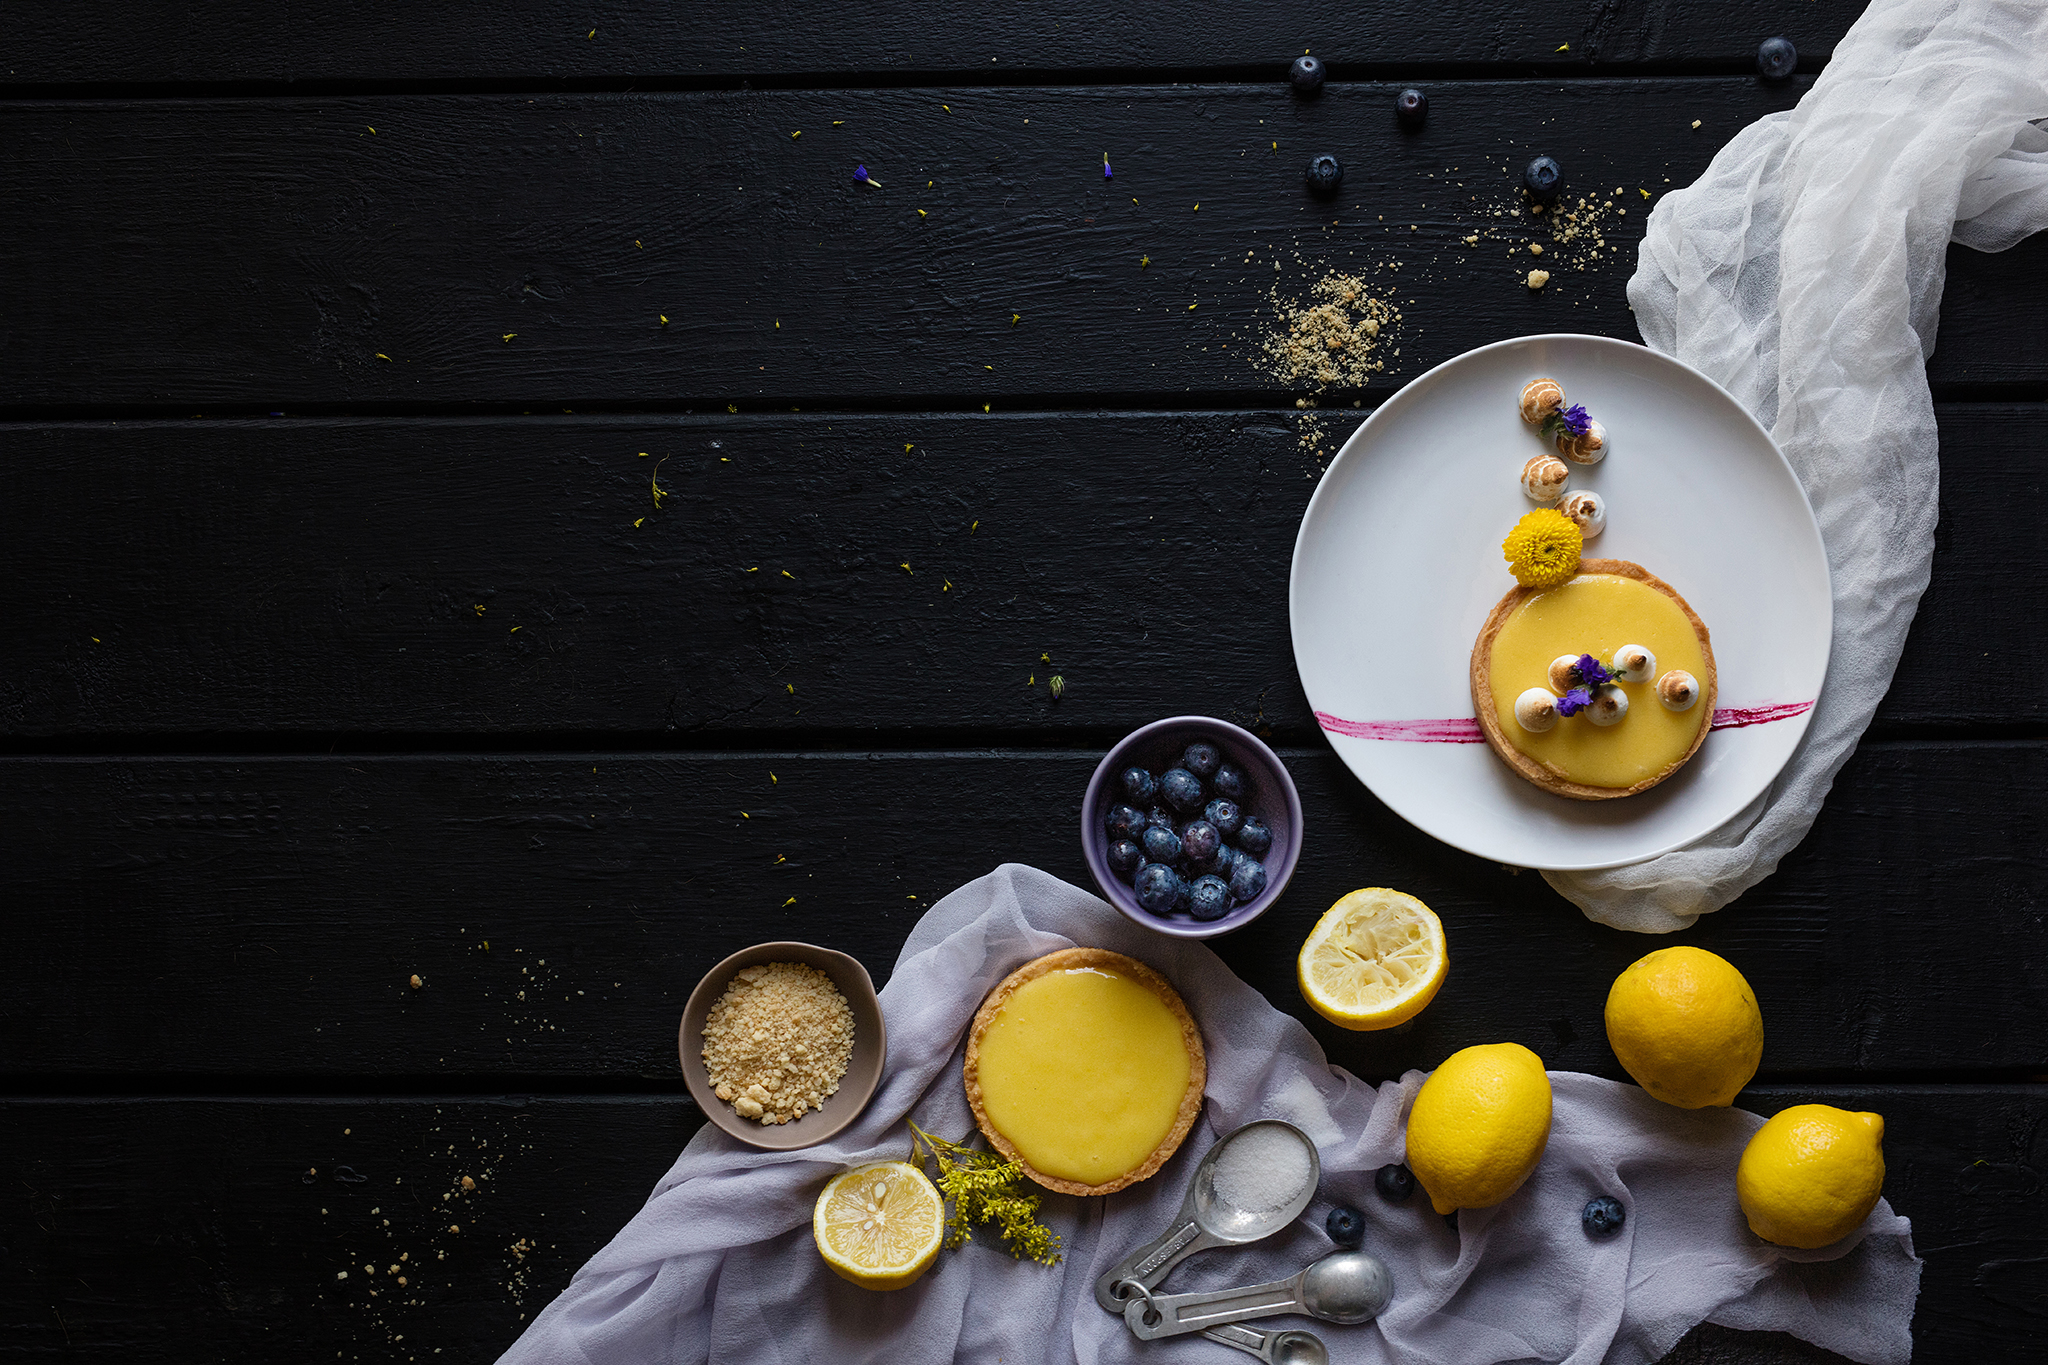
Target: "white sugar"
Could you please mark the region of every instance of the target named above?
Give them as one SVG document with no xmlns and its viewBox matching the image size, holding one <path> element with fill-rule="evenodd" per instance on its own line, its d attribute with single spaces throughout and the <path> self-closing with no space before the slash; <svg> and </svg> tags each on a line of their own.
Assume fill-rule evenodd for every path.
<svg viewBox="0 0 2048 1365">
<path fill-rule="evenodd" d="M 1262 1126 L 1245 1131 L 1228 1141 L 1214 1168 L 1214 1187 L 1222 1203 L 1249 1212 L 1264 1212 L 1284 1206 L 1308 1185 L 1312 1176 L 1309 1154 L 1301 1140 L 1280 1127 Z"/>
</svg>

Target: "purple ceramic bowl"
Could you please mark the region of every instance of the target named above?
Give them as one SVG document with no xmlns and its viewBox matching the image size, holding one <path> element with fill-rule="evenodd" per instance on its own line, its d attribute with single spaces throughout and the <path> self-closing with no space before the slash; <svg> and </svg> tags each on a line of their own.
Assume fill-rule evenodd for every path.
<svg viewBox="0 0 2048 1365">
<path fill-rule="evenodd" d="M 1102 896 L 1134 923 L 1171 936 L 1198 939 L 1225 934 L 1256 919 L 1279 898 L 1289 880 L 1300 855 L 1302 815 L 1298 792 L 1284 765 L 1268 746 L 1242 727 L 1209 717 L 1183 716 L 1156 721 L 1129 734 L 1105 755 L 1088 784 L 1081 813 L 1081 837 L 1084 855 Z M 1200 921 L 1187 914 L 1154 915 L 1140 907 L 1131 886 L 1119 878 L 1107 864 L 1106 815 L 1118 799 L 1117 778 L 1126 767 L 1140 766 L 1157 775 L 1174 766 L 1185 747 L 1194 740 L 1207 740 L 1246 774 L 1250 789 L 1241 805 L 1244 813 L 1267 823 L 1274 841 L 1262 861 L 1269 879 L 1264 892 L 1214 921 Z"/>
</svg>

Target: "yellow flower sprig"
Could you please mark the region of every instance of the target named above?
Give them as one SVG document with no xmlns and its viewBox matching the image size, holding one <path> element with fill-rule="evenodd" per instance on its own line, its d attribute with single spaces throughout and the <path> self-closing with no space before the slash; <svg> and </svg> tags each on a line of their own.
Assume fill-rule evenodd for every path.
<svg viewBox="0 0 2048 1365">
<path fill-rule="evenodd" d="M 1051 1267 L 1062 1260 L 1061 1238 L 1035 1218 L 1043 1196 L 1021 1192 L 1022 1165 L 994 1153 L 929 1135 L 912 1123 L 912 1162 L 920 1161 L 920 1148 L 933 1159 L 939 1172 L 935 1183 L 942 1195 L 953 1202 L 944 1247 L 953 1249 L 972 1239 L 971 1224 L 994 1224 L 1003 1237 L 1013 1258 L 1032 1260 Z"/>
<path fill-rule="evenodd" d="M 1555 509 L 1541 509 L 1524 515 L 1502 543 L 1503 555 L 1516 579 L 1522 586 L 1546 589 L 1562 585 L 1578 572 L 1583 546 L 1583 535 L 1577 524 Z"/>
</svg>

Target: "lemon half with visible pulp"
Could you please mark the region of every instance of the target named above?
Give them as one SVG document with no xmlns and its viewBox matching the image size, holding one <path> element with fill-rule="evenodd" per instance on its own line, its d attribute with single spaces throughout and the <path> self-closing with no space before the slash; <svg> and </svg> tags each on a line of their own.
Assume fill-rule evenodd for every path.
<svg viewBox="0 0 2048 1365">
<path fill-rule="evenodd" d="M 944 1238 L 943 1200 L 929 1179 L 913 1164 L 891 1160 L 861 1166 L 835 1177 L 822 1190 L 814 1209 L 813 1236 L 826 1265 L 843 1278 L 867 1288 L 885 1290 L 902 1288 L 916 1281 L 935 1260 Z"/>
<path fill-rule="evenodd" d="M 1740 1160 L 1736 1179 L 1738 1198 L 1751 1230 L 1768 1242 L 1801 1249 L 1817 1249 L 1842 1239 L 1861 1225 L 1879 1200 L 1885 1174 L 1882 1117 L 1872 1112 L 1851 1112 L 1818 1103 L 1790 1107 L 1771 1118 L 1753 1135 Z"/>
<path fill-rule="evenodd" d="M 1553 1093 L 1542 1062 L 1532 1051 L 1514 1042 L 1469 1047 L 1451 1055 L 1425 1081 L 1412 1105 L 1406 1137 L 1406 1162 L 1438 1213 L 1496 1205 L 1512 1195 L 1535 1169 L 1546 1146 L 1553 1115 Z"/>
<path fill-rule="evenodd" d="M 1342 897 L 1316 924 L 1298 954 L 1298 982 L 1304 998 L 1320 1015 L 1345 1028 L 1364 1031 L 1391 1028 L 1412 1018 L 1433 999 L 1447 974 L 1447 944 L 1440 919 L 1414 896 L 1384 888 L 1364 888 Z"/>
</svg>

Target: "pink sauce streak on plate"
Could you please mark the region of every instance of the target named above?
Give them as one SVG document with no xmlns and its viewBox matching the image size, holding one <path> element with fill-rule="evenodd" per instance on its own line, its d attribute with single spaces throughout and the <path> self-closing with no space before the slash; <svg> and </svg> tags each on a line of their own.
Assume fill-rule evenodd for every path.
<svg viewBox="0 0 2048 1365">
<path fill-rule="evenodd" d="M 1325 731 L 1353 738 L 1422 743 L 1481 743 L 1485 740 L 1477 719 L 1462 718 L 1386 721 L 1352 721 L 1318 710 L 1314 716 Z M 1811 710 L 1816 701 L 1807 701 L 1745 708 L 1721 708 L 1713 713 L 1711 728 L 1715 730 L 1741 728 L 1797 717 Z"/>
</svg>

